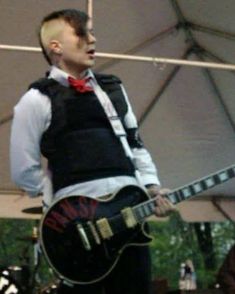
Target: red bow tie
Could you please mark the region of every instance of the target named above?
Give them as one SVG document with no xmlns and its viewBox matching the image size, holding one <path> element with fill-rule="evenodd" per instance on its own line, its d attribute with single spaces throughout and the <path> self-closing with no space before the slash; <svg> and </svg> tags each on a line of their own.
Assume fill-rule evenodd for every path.
<svg viewBox="0 0 235 294">
<path fill-rule="evenodd" d="M 78 91 L 82 93 L 89 92 L 93 92 L 93 90 L 90 86 L 86 85 L 89 80 L 89 78 L 84 79 L 80 80 L 75 79 L 71 77 L 68 77 L 68 81 L 71 87 L 72 86 L 74 88 Z"/>
</svg>

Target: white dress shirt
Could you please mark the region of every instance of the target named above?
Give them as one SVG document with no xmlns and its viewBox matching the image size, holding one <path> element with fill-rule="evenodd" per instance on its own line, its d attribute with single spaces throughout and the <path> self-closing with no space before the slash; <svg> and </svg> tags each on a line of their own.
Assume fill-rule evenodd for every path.
<svg viewBox="0 0 235 294">
<path fill-rule="evenodd" d="M 50 178 L 50 171 L 42 168 L 42 160 L 40 150 L 40 141 L 43 134 L 50 125 L 51 117 L 51 103 L 49 98 L 37 90 L 32 88 L 24 94 L 14 109 L 14 116 L 12 125 L 10 147 L 10 159 L 12 180 L 20 187 L 26 191 L 32 197 L 36 197 L 39 193 L 43 193 L 44 201 L 47 205 L 52 201 L 53 195 L 52 190 L 52 186 Z M 60 197 L 68 195 L 81 195 L 93 197 L 97 197 L 109 194 L 119 189 L 123 186 L 137 183 L 135 178 L 128 176 L 118 176 L 94 180 L 76 184 L 63 188 L 56 192 L 55 197 Z M 141 176 L 142 185 L 151 184 L 155 184 L 160 185 L 155 166 L 148 151 L 144 148 L 136 149 L 132 149 L 136 164 Z M 54 66 L 50 70 L 49 78 L 53 78 L 64 86 L 68 86 L 68 74 Z M 137 127 L 137 122 L 132 110 L 130 103 L 123 85 L 121 85 L 128 107 L 128 111 L 125 117 L 125 123 L 128 127 L 133 128 Z M 97 82 L 91 70 L 88 70 L 87 76 L 91 77 L 90 85 L 92 86 L 96 95 L 102 95 L 103 91 Z"/>
</svg>

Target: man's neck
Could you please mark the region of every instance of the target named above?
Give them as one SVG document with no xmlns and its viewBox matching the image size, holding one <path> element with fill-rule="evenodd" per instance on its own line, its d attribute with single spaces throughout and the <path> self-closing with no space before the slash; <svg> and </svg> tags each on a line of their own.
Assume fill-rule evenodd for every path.
<svg viewBox="0 0 235 294">
<path fill-rule="evenodd" d="M 70 76 L 76 79 L 82 79 L 88 74 L 88 70 L 90 69 L 87 68 L 83 70 L 79 70 L 76 68 L 75 70 L 59 67 L 61 66 L 56 65 L 56 67 L 57 67 L 61 70 L 66 73 Z"/>
</svg>

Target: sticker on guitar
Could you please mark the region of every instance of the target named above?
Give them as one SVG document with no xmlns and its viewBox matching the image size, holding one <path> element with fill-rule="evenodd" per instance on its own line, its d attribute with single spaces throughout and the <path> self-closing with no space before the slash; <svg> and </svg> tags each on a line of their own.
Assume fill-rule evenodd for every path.
<svg viewBox="0 0 235 294">
<path fill-rule="evenodd" d="M 44 220 L 44 226 L 46 226 L 58 232 L 59 233 L 63 233 L 65 228 L 68 223 L 77 219 L 78 218 L 85 218 L 91 220 L 94 218 L 97 207 L 99 203 L 97 200 L 90 198 L 80 196 L 79 198 L 75 198 L 73 202 L 68 200 L 67 198 L 63 199 L 59 202 L 56 210 L 52 210 L 49 212 Z"/>
</svg>

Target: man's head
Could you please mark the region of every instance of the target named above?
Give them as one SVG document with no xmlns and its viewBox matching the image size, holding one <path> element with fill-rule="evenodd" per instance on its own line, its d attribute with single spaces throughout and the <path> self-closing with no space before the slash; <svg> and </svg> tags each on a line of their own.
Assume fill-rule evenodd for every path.
<svg viewBox="0 0 235 294">
<path fill-rule="evenodd" d="M 49 63 L 57 66 L 72 75 L 76 76 L 86 69 L 94 65 L 95 44 L 96 40 L 92 33 L 91 22 L 87 14 L 81 11 L 72 9 L 56 11 L 50 14 L 43 19 L 40 27 L 39 36 L 39 41 L 45 57 Z"/>
</svg>

